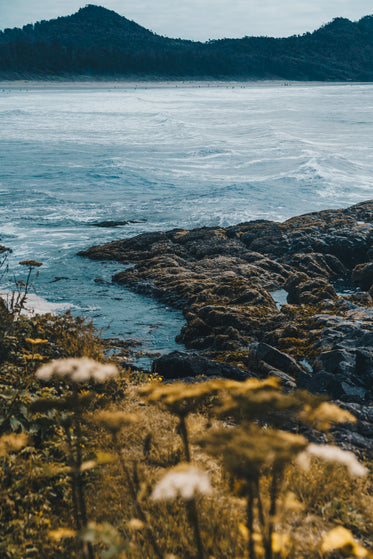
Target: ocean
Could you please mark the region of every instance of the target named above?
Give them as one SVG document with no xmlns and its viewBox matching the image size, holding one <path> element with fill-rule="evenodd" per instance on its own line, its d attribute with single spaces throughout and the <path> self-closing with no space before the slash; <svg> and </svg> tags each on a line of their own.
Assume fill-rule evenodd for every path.
<svg viewBox="0 0 373 559">
<path fill-rule="evenodd" d="M 21 260 L 34 259 L 43 263 L 28 304 L 38 310 L 59 312 L 69 309 L 90 319 L 108 337 L 132 338 L 140 342 L 143 350 L 163 353 L 181 347 L 173 341 L 185 321 L 180 312 L 111 283 L 111 276 L 123 268 L 119 263 L 90 262 L 75 255 L 78 251 L 99 244 L 149 231 L 217 225 L 224 226 L 254 219 L 284 220 L 292 216 L 321 209 L 345 207 L 373 197 L 373 84 L 294 84 L 286 87 L 282 84 L 264 82 L 248 84 L 125 84 L 0 84 L 0 243 L 14 250 L 9 260 L 10 273 L 2 278 L 0 288 L 5 291 L 13 288 L 14 278 L 23 279 L 24 271 L 18 264 Z M 103 221 L 127 222 L 119 227 L 97 227 Z"/>
</svg>

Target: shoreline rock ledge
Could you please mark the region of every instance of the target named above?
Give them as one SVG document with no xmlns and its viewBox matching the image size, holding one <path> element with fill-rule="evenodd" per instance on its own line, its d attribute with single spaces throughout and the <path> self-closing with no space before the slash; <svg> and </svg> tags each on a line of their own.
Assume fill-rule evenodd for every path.
<svg viewBox="0 0 373 559">
<path fill-rule="evenodd" d="M 282 223 L 258 220 L 227 227 L 204 227 L 191 230 L 177 229 L 165 232 L 145 233 L 132 238 L 112 242 L 83 251 L 79 255 L 95 260 L 112 260 L 131 265 L 113 277 L 114 282 L 183 310 L 186 322 L 177 339 L 203 358 L 200 367 L 185 367 L 195 375 L 217 370 L 216 363 L 228 365 L 247 376 L 279 375 L 287 385 L 325 394 L 354 410 L 360 419 L 354 433 L 347 435 L 355 438 L 354 445 L 373 449 L 373 412 L 370 406 L 373 396 L 373 199 L 344 209 L 315 212 L 292 218 Z M 167 368 L 167 356 L 163 356 L 158 367 Z M 169 363 L 175 363 L 175 356 L 169 355 Z M 186 363 L 192 354 L 184 353 Z M 183 354 L 178 352 L 179 364 Z"/>
</svg>

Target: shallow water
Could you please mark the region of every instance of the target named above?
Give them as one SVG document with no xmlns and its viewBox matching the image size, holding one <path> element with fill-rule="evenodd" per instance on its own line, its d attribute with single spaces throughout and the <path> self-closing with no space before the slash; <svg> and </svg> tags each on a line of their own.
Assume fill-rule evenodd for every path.
<svg viewBox="0 0 373 559">
<path fill-rule="evenodd" d="M 93 86 L 1 87 L 0 93 L 0 241 L 15 251 L 10 261 L 18 277 L 23 273 L 16 263 L 32 257 L 43 262 L 36 285 L 37 296 L 90 317 L 99 328 L 107 328 L 106 335 L 136 338 L 149 350 L 166 351 L 176 347 L 174 340 L 183 323 L 182 314 L 110 283 L 111 275 L 121 269 L 119 264 L 91 262 L 74 255 L 83 248 L 147 231 L 207 225 L 227 225 L 258 218 L 282 220 L 309 211 L 346 206 L 373 197 L 373 84 L 311 87 L 305 84 L 290 87 L 253 85 L 246 87 L 131 87 Z M 117 228 L 100 228 L 90 225 L 104 220 L 139 221 Z M 12 280 L 3 278 L 3 288 L 9 288 Z"/>
</svg>

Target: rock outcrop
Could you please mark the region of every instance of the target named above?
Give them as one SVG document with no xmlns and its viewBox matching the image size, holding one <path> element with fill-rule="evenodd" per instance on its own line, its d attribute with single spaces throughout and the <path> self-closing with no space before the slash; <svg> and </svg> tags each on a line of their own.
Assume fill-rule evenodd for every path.
<svg viewBox="0 0 373 559">
<path fill-rule="evenodd" d="M 152 372 L 165 379 L 171 379 L 180 378 L 185 379 L 190 377 L 194 378 L 199 376 L 225 378 L 241 381 L 245 380 L 250 377 L 255 377 L 256 375 L 233 366 L 226 363 L 212 360 L 197 354 L 191 354 L 175 351 L 171 353 L 160 357 L 153 362 L 152 368 Z"/>
<path fill-rule="evenodd" d="M 342 210 L 330 210 L 312 213 L 290 219 L 283 223 L 259 220 L 228 227 L 204 227 L 189 231 L 180 229 L 165 232 L 149 233 L 91 248 L 79 255 L 99 260 L 115 260 L 130 266 L 114 276 L 113 281 L 183 310 L 186 322 L 177 339 L 191 349 L 198 350 L 206 359 L 226 364 L 245 374 L 261 376 L 277 373 L 288 386 L 296 386 L 327 394 L 349 405 L 368 407 L 373 395 L 373 200 Z M 287 300 L 282 306 L 275 301 L 275 293 L 283 293 Z"/>
</svg>

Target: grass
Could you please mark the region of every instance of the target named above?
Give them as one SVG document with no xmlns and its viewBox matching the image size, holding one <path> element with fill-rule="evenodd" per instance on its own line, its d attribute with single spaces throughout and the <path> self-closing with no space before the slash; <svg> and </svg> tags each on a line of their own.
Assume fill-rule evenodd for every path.
<svg viewBox="0 0 373 559">
<path fill-rule="evenodd" d="M 319 427 L 326 428 L 340 417 L 336 407 L 321 407 L 322 401 L 304 393 L 284 394 L 276 379 L 243 383 L 223 381 L 165 385 L 160 379 L 122 369 L 102 382 L 102 368 L 115 363 L 115 357 L 105 358 L 104 344 L 91 324 L 67 314 L 59 316 L 22 317 L 3 304 L 0 308 L 0 495 L 2 503 L 0 514 L 0 556 L 5 558 L 76 559 L 108 558 L 149 559 L 157 557 L 186 559 L 271 558 L 371 557 L 373 546 L 373 488 L 372 465 L 367 459 L 365 476 L 350 477 L 344 465 L 312 458 L 307 472 L 298 465 L 297 458 L 308 446 L 307 440 L 281 430 L 286 418 L 309 424 L 316 419 Z M 166 475 L 177 488 L 172 498 L 152 499 L 154 489 Z M 211 481 L 211 492 L 205 491 L 199 475 L 191 467 L 207 472 Z M 86 382 L 74 381 L 73 367 L 78 373 L 88 375 Z M 183 497 L 183 490 L 193 487 L 191 499 Z M 98 365 L 81 361 L 82 356 L 94 360 Z M 71 362 L 53 361 L 67 358 L 78 360 Z M 67 362 L 66 374 L 60 372 Z"/>
</svg>

